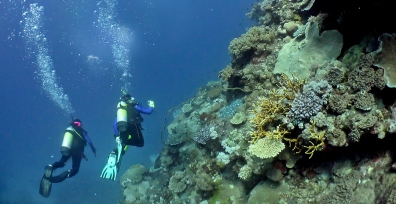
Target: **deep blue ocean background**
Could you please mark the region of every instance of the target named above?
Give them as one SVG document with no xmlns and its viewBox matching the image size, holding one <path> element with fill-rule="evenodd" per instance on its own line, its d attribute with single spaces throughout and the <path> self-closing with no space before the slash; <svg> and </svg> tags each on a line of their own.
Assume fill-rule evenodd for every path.
<svg viewBox="0 0 396 204">
<path fill-rule="evenodd" d="M 122 198 L 119 183 L 99 178 L 100 173 L 107 160 L 108 153 L 115 147 L 112 126 L 116 111 L 116 105 L 121 95 L 120 88 L 122 84 L 117 73 L 113 71 L 115 64 L 110 47 L 97 24 L 97 1 L 85 0 L 30 1 L 0 0 L 0 87 L 1 91 L 0 120 L 1 129 L 0 136 L 0 204 L 13 203 L 68 203 L 72 204 L 97 203 L 114 203 Z M 133 40 L 130 46 L 131 87 L 130 92 L 139 102 L 145 105 L 148 99 L 154 100 L 156 105 L 155 112 L 148 116 L 144 116 L 144 128 L 145 146 L 141 148 L 131 147 L 124 157 L 118 178 L 133 164 L 143 164 L 149 168 L 153 164 L 150 159 L 161 152 L 163 145 L 160 140 L 160 133 L 164 125 L 164 120 L 169 110 L 194 96 L 199 88 L 212 80 L 218 80 L 218 72 L 231 62 L 227 50 L 230 41 L 245 32 L 246 28 L 254 24 L 246 16 L 255 0 L 214 0 L 186 1 L 169 0 L 149 1 L 138 0 L 134 1 L 119 1 L 116 7 L 117 14 L 114 19 L 133 33 Z M 44 171 L 45 166 L 60 159 L 60 149 L 64 131 L 70 120 L 70 116 L 53 102 L 42 89 L 40 81 L 35 73 L 38 69 L 35 57 L 28 53 L 26 40 L 22 36 L 23 14 L 32 2 L 44 7 L 43 27 L 59 84 L 69 96 L 74 112 L 74 116 L 81 119 L 99 153 L 95 159 L 89 147 L 84 150 L 90 161 L 82 161 L 79 173 L 74 177 L 53 185 L 50 197 L 45 198 L 38 194 L 39 183 Z M 101 62 L 93 65 L 87 62 L 88 55 L 98 56 Z M 65 168 L 54 171 L 55 175 L 71 168 L 71 160 Z"/>
</svg>

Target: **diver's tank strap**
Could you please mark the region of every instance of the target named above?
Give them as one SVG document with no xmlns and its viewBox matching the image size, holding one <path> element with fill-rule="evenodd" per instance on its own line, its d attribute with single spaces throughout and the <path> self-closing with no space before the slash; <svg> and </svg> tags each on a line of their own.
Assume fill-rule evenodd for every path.
<svg viewBox="0 0 396 204">
<path fill-rule="evenodd" d="M 74 133 L 84 140 L 86 139 L 78 133 L 73 127 L 69 126 L 66 130 L 66 132 L 69 132 L 73 134 Z"/>
</svg>

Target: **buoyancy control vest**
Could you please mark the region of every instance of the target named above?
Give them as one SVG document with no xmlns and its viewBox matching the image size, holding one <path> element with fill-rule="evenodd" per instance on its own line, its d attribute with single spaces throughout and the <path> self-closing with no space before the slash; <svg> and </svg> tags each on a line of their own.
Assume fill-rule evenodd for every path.
<svg viewBox="0 0 396 204">
<path fill-rule="evenodd" d="M 71 126 L 69 126 L 65 131 L 63 140 L 61 148 L 61 151 L 62 155 L 66 156 L 70 155 L 71 151 L 71 149 L 77 148 L 78 149 L 82 149 L 83 151 L 85 144 L 86 146 L 86 140 L 84 137 L 84 130 L 80 131 L 78 131 Z"/>
<path fill-rule="evenodd" d="M 135 105 L 136 107 L 137 103 L 127 103 L 123 101 L 120 101 L 117 105 L 117 127 L 120 132 L 122 132 L 126 131 L 128 124 L 137 124 L 142 122 L 143 120 L 143 118 L 141 116 L 139 111 L 135 109 Z"/>
</svg>

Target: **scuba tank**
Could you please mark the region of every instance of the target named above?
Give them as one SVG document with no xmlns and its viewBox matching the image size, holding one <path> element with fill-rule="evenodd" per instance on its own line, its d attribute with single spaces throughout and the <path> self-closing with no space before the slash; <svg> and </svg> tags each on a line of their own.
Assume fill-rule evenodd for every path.
<svg viewBox="0 0 396 204">
<path fill-rule="evenodd" d="M 72 145 L 73 140 L 73 136 L 72 131 L 74 131 L 74 129 L 72 127 L 68 127 L 65 132 L 64 134 L 63 143 L 62 141 L 61 151 L 62 155 L 67 156 L 70 154 L 70 150 Z"/>
<path fill-rule="evenodd" d="M 127 105 L 124 101 L 120 101 L 117 105 L 117 127 L 120 132 L 122 132 L 126 131 L 127 125 Z"/>
</svg>

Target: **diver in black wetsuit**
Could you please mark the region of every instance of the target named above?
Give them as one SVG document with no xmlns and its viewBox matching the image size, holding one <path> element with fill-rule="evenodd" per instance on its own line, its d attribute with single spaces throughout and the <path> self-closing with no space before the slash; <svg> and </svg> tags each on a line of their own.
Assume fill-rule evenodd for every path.
<svg viewBox="0 0 396 204">
<path fill-rule="evenodd" d="M 60 160 L 56 162 L 45 167 L 45 173 L 42 179 L 40 186 L 40 194 L 44 196 L 44 197 L 48 197 L 50 193 L 52 183 L 58 183 L 63 181 L 67 178 L 70 178 L 77 174 L 79 170 L 82 158 L 87 159 L 84 153 L 84 149 L 87 143 L 88 143 L 96 157 L 96 150 L 87 133 L 82 127 L 82 123 L 79 119 L 75 119 L 65 131 L 62 145 L 61 150 L 62 156 Z M 72 168 L 63 172 L 57 176 L 52 176 L 53 169 L 54 170 L 65 166 L 65 163 L 72 157 Z"/>
<path fill-rule="evenodd" d="M 113 124 L 114 134 L 115 140 L 116 138 L 117 147 L 109 154 L 107 163 L 103 169 L 101 175 L 101 177 L 106 179 L 115 180 L 121 164 L 121 159 L 124 154 L 129 146 L 144 147 L 144 140 L 142 132 L 143 129 L 141 125 L 143 121 L 141 114 L 152 114 L 154 107 L 154 102 L 151 100 L 148 101 L 148 107 L 144 107 L 135 101 L 133 97 L 129 94 L 125 93 L 121 98 L 121 101 L 117 105 L 117 117 Z"/>
</svg>

